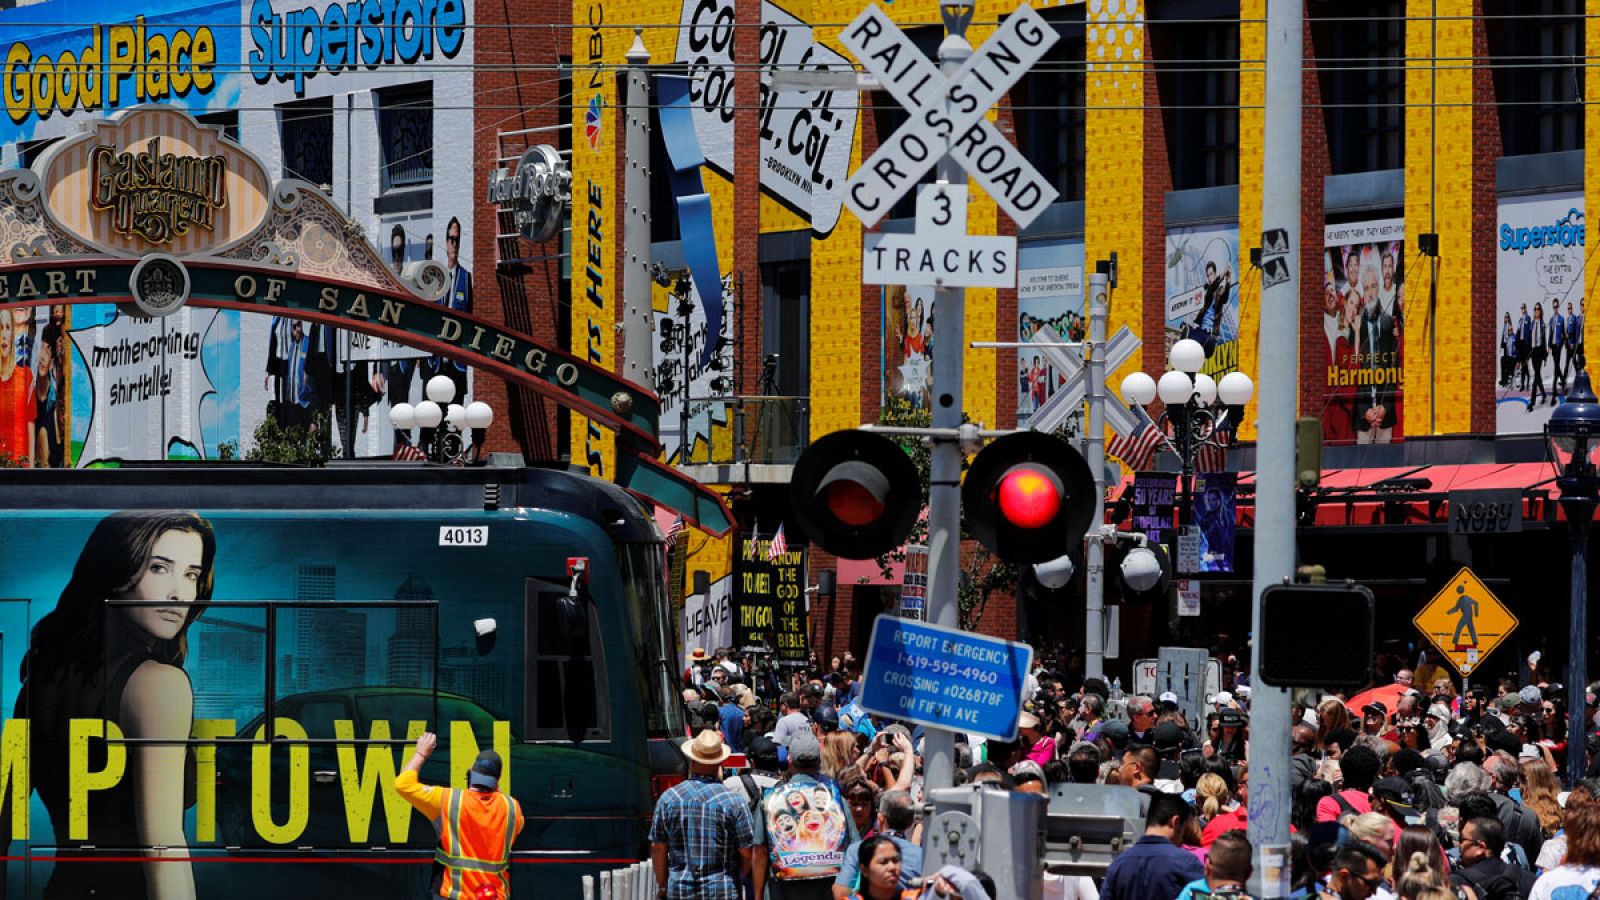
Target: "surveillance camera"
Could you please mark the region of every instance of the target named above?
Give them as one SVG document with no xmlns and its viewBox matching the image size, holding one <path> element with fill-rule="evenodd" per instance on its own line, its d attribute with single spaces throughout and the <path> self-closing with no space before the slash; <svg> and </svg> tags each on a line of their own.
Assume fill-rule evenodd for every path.
<svg viewBox="0 0 1600 900">
<path fill-rule="evenodd" d="M 1121 565 L 1121 570 L 1124 582 L 1132 591 L 1141 592 L 1149 590 L 1157 585 L 1161 580 L 1163 573 L 1160 561 L 1150 549 L 1138 546 L 1127 553 Z"/>
<path fill-rule="evenodd" d="M 1048 589 L 1055 590 L 1064 587 L 1071 579 L 1075 571 L 1075 566 L 1069 555 L 1064 555 L 1055 559 L 1042 563 L 1035 564 L 1033 568 L 1035 576 L 1041 585 Z"/>
</svg>

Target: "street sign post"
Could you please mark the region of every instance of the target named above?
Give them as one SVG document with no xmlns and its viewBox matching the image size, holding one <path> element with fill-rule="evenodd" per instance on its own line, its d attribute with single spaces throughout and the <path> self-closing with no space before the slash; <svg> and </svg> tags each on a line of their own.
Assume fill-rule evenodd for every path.
<svg viewBox="0 0 1600 900">
<path fill-rule="evenodd" d="M 927 619 L 953 636 L 959 621 L 961 471 L 965 455 L 957 434 L 962 425 L 965 285 L 1014 286 L 1016 268 L 1015 239 L 973 238 L 967 235 L 966 171 L 1022 229 L 1028 226 L 1059 193 L 986 118 L 987 112 L 1059 39 L 1055 28 L 1023 2 L 976 50 L 964 37 L 977 5 L 969 0 L 940 0 L 939 11 L 946 30 L 936 62 L 927 58 L 877 4 L 870 5 L 839 35 L 839 42 L 909 112 L 908 122 L 882 142 L 846 183 L 845 202 L 868 229 L 872 227 L 932 168 L 937 182 L 919 192 L 916 240 L 876 237 L 864 245 L 864 268 L 889 283 L 926 284 L 930 276 L 935 286 L 932 369 L 934 396 L 928 496 L 929 568 Z M 950 787 L 954 780 L 954 729 L 1014 736 L 1020 686 L 986 709 L 948 720 L 950 698 L 888 695 L 881 712 L 902 718 L 939 713 L 915 720 L 931 725 L 925 740 L 925 776 L 928 789 Z M 928 275 L 899 268 L 922 268 L 919 250 L 924 250 L 931 271 L 949 259 L 948 269 Z M 970 717 L 987 716 L 982 727 L 973 727 Z M 888 701 L 912 702 L 913 708 L 901 708 Z M 912 675 L 912 688 L 928 676 Z"/>
<path fill-rule="evenodd" d="M 1015 740 L 1023 683 L 1034 653 L 1028 645 L 899 617 L 880 615 L 876 620 L 863 673 L 862 707 L 870 712 L 898 720 L 910 721 L 934 728 L 973 733 L 1003 741 Z"/>
<path fill-rule="evenodd" d="M 1162 678 L 1162 668 L 1157 658 L 1136 659 L 1133 664 L 1132 681 L 1132 693 L 1156 698 L 1162 693 L 1169 691 L 1176 692 L 1176 688 L 1168 686 L 1170 682 Z M 1217 658 L 1209 657 L 1205 665 L 1204 692 L 1208 695 L 1213 695 L 1221 691 L 1222 682 L 1221 678 L 1222 670 L 1221 663 Z"/>
<path fill-rule="evenodd" d="M 1464 677 L 1470 675 L 1489 654 L 1506 639 L 1517 626 L 1517 619 L 1469 568 L 1463 567 L 1415 617 L 1414 624 L 1439 650 Z"/>
</svg>

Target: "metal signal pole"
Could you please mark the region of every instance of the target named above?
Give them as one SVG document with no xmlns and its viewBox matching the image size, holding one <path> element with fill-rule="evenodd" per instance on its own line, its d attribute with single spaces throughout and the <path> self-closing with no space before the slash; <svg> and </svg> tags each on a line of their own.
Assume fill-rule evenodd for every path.
<svg viewBox="0 0 1600 900">
<path fill-rule="evenodd" d="M 934 436 L 930 462 L 928 622 L 937 625 L 959 628 L 960 542 L 960 486 L 963 452 L 958 438 Z M 965 290 L 961 287 L 940 287 L 935 290 L 932 358 L 933 392 L 932 428 L 955 431 L 962 425 Z M 938 50 L 939 71 L 948 79 L 954 78 L 973 51 L 964 35 L 974 7 L 943 3 L 939 8 L 947 33 Z M 954 733 L 939 729 L 926 730 L 924 752 L 926 782 L 929 789 L 951 787 L 954 782 Z M 966 175 L 947 153 L 941 156 L 935 170 L 938 181 L 965 185 Z"/>
<path fill-rule="evenodd" d="M 1085 676 L 1104 678 L 1105 642 L 1104 571 L 1105 547 L 1099 533 L 1104 522 L 1105 470 L 1105 443 L 1104 439 L 1106 394 L 1105 347 L 1108 304 L 1109 275 L 1101 271 L 1088 276 L 1087 298 L 1089 351 L 1086 367 L 1088 412 L 1085 436 L 1086 460 L 1094 478 L 1095 509 L 1085 550 L 1086 583 Z"/>
<path fill-rule="evenodd" d="M 1252 693 L 1251 776 L 1247 829 L 1257 853 L 1255 870 L 1261 877 L 1260 898 L 1284 897 L 1288 868 L 1290 793 L 1290 698 L 1287 689 L 1266 686 L 1261 680 L 1263 590 L 1293 577 L 1296 562 L 1295 473 L 1295 433 L 1297 409 L 1302 130 L 1303 0 L 1268 0 L 1266 26 L 1262 264 L 1260 311 L 1256 519 L 1254 534 Z"/>
</svg>

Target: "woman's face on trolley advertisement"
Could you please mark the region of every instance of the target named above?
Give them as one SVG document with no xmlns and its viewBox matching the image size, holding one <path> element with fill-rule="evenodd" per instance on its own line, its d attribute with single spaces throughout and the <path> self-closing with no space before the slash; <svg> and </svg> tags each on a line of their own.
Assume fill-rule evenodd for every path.
<svg viewBox="0 0 1600 900">
<path fill-rule="evenodd" d="M 117 595 L 114 599 L 137 602 L 141 605 L 118 607 L 134 626 L 155 640 L 173 640 L 182 631 L 189 612 L 188 605 L 195 601 L 202 573 L 203 543 L 201 536 L 194 532 L 174 530 L 163 533 L 153 545 L 151 553 L 137 579 L 129 589 Z"/>
</svg>

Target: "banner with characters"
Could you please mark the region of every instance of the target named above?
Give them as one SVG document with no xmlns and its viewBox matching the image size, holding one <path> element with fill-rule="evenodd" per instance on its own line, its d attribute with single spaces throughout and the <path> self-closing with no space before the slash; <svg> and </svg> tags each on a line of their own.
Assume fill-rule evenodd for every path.
<svg viewBox="0 0 1600 900">
<path fill-rule="evenodd" d="M 1501 199 L 1498 206 L 1496 341 L 1496 431 L 1501 434 L 1536 433 L 1543 429 L 1555 404 L 1561 402 L 1576 372 L 1576 358 L 1583 349 L 1586 229 L 1583 194 L 1570 193 Z"/>
<path fill-rule="evenodd" d="M 1207 359 L 1202 371 L 1216 379 L 1239 368 L 1239 314 L 1240 296 L 1238 228 L 1236 224 L 1178 227 L 1168 232 L 1166 243 L 1165 309 L 1166 339 L 1163 355 L 1178 340 L 1186 338 L 1196 340 L 1205 348 Z"/>
<path fill-rule="evenodd" d="M 883 409 L 915 410 L 931 412 L 934 289 L 930 287 L 885 286 L 883 296 Z"/>
<path fill-rule="evenodd" d="M 1404 220 L 1392 219 L 1325 226 L 1323 334 L 1329 348 L 1322 413 L 1324 442 L 1330 443 L 1388 443 L 1403 438 L 1403 331 L 1405 314 Z"/>
<path fill-rule="evenodd" d="M 560 678 L 594 689 L 596 660 L 550 629 L 575 534 L 552 516 L 522 524 L 499 520 L 497 542 L 481 547 L 446 546 L 438 517 L 339 512 L 312 520 L 279 514 L 140 510 L 114 513 L 8 513 L 7 552 L 28 564 L 8 566 L 0 582 L 0 708 L 6 715 L 0 734 L 0 826 L 11 848 L 0 885 L 6 896 L 38 896 L 146 896 L 139 847 L 184 841 L 182 858 L 156 863 L 186 884 L 188 897 L 256 896 L 233 866 L 191 864 L 189 859 L 223 852 L 379 846 L 431 855 L 437 835 L 394 788 L 406 747 L 424 729 L 439 732 L 439 751 L 423 770 L 424 782 L 450 785 L 480 751 L 493 746 L 506 761 L 501 786 L 518 797 L 532 822 L 551 802 L 546 778 L 555 764 L 580 781 L 569 750 L 527 743 L 575 714 L 569 700 L 539 706 L 536 696 L 561 697 Z M 387 880 L 423 866 L 371 865 L 350 859 L 315 876 L 349 898 L 414 894 Z M 115 738 L 194 740 L 174 757 L 125 748 Z M 251 878 L 289 879 L 293 866 L 254 866 Z M 489 618 L 499 625 L 492 644 L 479 640 L 473 622 Z M 598 574 L 593 590 L 618 590 L 617 575 Z M 58 859 L 53 866 L 26 863 L 30 852 Z M 582 753 L 583 765 L 605 767 L 607 757 Z M 625 796 L 621 771 L 606 774 Z M 94 848 L 124 848 L 97 860 Z M 538 847 L 535 827 L 522 847 Z"/>
<path fill-rule="evenodd" d="M 1232 573 L 1234 569 L 1236 530 L 1236 498 L 1237 472 L 1205 472 L 1197 475 L 1194 481 L 1192 503 L 1194 521 L 1199 535 L 1199 573 Z"/>
<path fill-rule="evenodd" d="M 1087 335 L 1084 313 L 1083 243 L 1079 242 L 1051 242 L 1043 244 L 1025 244 L 1021 246 L 1017 295 L 1018 319 L 1018 341 L 1023 342 L 1058 343 L 1084 340 Z M 1055 392 L 1066 376 L 1052 364 L 1052 359 L 1060 354 L 1078 352 L 1072 350 L 1042 347 L 1035 350 L 1024 348 L 1017 351 L 1018 382 L 1017 427 L 1026 428 L 1031 417 Z"/>
</svg>

